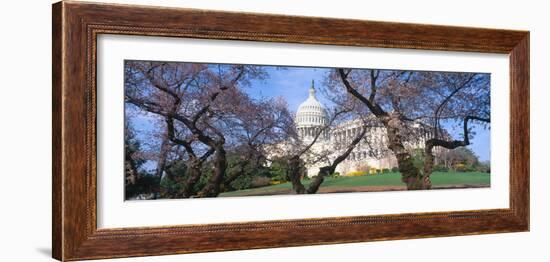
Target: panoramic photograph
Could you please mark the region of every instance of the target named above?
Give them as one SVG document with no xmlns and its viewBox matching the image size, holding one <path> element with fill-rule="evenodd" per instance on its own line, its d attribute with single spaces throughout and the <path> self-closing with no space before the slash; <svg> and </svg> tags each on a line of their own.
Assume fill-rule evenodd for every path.
<svg viewBox="0 0 550 262">
<path fill-rule="evenodd" d="M 478 188 L 490 188 L 491 139 L 490 134 L 491 98 L 490 94 L 491 74 L 476 72 L 451 72 L 354 68 L 341 68 L 156 61 L 126 60 L 124 64 L 124 172 L 125 200 L 139 200 L 339 193 Z"/>
</svg>

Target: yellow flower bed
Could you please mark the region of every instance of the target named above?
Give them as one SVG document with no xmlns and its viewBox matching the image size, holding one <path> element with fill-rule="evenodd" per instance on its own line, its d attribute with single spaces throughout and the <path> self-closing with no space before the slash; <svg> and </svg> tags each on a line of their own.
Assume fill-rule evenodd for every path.
<svg viewBox="0 0 550 262">
<path fill-rule="evenodd" d="M 371 175 L 375 175 L 384 174 L 383 169 L 374 168 L 370 168 L 366 171 L 352 171 L 346 174 L 346 176 L 358 176 Z"/>
<path fill-rule="evenodd" d="M 353 171 L 348 173 L 347 172 L 346 176 L 361 176 L 365 175 L 365 172 L 363 171 Z"/>
</svg>

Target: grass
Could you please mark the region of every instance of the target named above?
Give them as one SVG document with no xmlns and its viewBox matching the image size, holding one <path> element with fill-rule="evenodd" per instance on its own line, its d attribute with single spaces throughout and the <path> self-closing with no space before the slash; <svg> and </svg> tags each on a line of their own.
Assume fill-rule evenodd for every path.
<svg viewBox="0 0 550 262">
<path fill-rule="evenodd" d="M 385 173 L 385 174 L 361 176 L 349 177 L 344 176 L 338 177 L 332 177 L 326 178 L 320 188 L 329 192 L 348 191 L 346 192 L 361 191 L 369 191 L 369 187 L 380 189 L 386 187 L 390 190 L 405 189 L 404 184 L 401 180 L 401 173 Z M 486 186 L 490 186 L 490 174 L 477 172 L 434 172 L 430 177 L 434 188 L 443 187 L 463 187 Z M 220 196 L 234 196 L 255 195 L 292 194 L 291 185 L 288 181 L 287 183 L 257 188 L 222 193 Z M 306 187 L 312 180 L 302 180 L 302 182 Z"/>
</svg>

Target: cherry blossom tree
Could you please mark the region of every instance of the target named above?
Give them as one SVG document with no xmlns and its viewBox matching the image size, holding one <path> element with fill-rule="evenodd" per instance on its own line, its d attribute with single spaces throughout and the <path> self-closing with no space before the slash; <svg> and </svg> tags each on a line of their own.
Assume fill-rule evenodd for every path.
<svg viewBox="0 0 550 262">
<path fill-rule="evenodd" d="M 127 105 L 141 111 L 156 115 L 165 122 L 159 126 L 166 129 L 165 136 L 173 146 L 161 147 L 161 154 L 170 155 L 162 149 L 184 151 L 186 164 L 186 179 L 176 182 L 182 185 L 181 189 L 169 197 L 211 197 L 216 196 L 235 179 L 242 174 L 245 166 L 258 166 L 265 152 L 262 146 L 267 143 L 274 143 L 287 137 L 287 128 L 293 121 L 285 102 L 279 98 L 264 100 L 253 99 L 242 90 L 247 87 L 252 79 L 262 79 L 266 76 L 263 70 L 256 66 L 209 64 L 152 62 L 142 61 L 126 61 L 125 98 Z M 239 151 L 243 158 L 234 166 L 228 167 L 227 151 Z M 206 161 L 211 170 L 203 187 L 197 190 L 197 182 L 206 177 L 203 171 Z M 169 174 L 168 178 L 175 178 Z"/>
<path fill-rule="evenodd" d="M 346 92 L 360 102 L 368 112 L 375 116 L 381 125 L 385 127 L 388 141 L 388 147 L 395 156 L 404 182 L 408 189 L 427 189 L 431 188 L 430 176 L 432 172 L 434 163 L 434 148 L 452 149 L 470 145 L 473 133 L 471 128 L 473 124 L 487 127 L 490 122 L 490 79 L 489 74 L 389 70 L 365 70 L 340 68 L 332 71 L 327 80 L 333 92 Z M 415 166 L 411 157 L 411 152 L 407 148 L 407 144 L 423 143 L 425 156 L 423 167 Z M 449 136 L 448 127 L 452 124 L 458 124 L 462 126 L 462 132 L 461 137 L 453 138 Z"/>
</svg>

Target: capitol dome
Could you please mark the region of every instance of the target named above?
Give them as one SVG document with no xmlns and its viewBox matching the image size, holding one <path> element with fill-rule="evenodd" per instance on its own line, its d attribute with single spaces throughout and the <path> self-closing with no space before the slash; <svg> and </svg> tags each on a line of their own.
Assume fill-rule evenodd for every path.
<svg viewBox="0 0 550 262">
<path fill-rule="evenodd" d="M 304 102 L 300 104 L 297 111 L 295 120 L 297 129 L 300 136 L 305 139 L 312 138 L 316 133 L 315 131 L 321 127 L 327 124 L 328 120 L 327 114 L 325 109 L 321 103 L 317 99 L 315 94 L 316 92 L 313 81 L 312 80 L 312 85 L 309 90 L 309 96 Z M 325 136 L 320 137 L 324 138 Z"/>
</svg>

